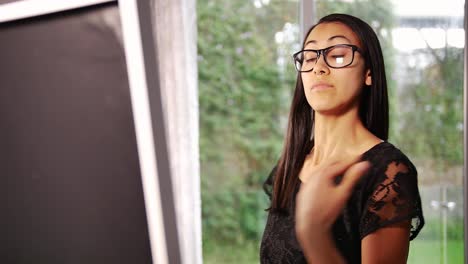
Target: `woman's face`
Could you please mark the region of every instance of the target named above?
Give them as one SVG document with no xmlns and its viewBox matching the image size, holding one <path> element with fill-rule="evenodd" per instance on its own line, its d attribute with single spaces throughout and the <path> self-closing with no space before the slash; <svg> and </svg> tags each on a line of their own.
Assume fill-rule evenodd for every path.
<svg viewBox="0 0 468 264">
<path fill-rule="evenodd" d="M 326 64 L 322 53 L 311 71 L 301 73 L 305 95 L 310 106 L 318 113 L 326 115 L 340 115 L 345 113 L 354 108 L 358 109 L 360 94 L 364 84 L 371 85 L 371 80 L 370 71 L 365 68 L 365 60 L 361 53 L 355 51 L 353 63 L 343 68 L 332 68 Z M 323 23 L 316 26 L 309 34 L 306 39 L 304 49 L 312 49 L 317 50 L 322 49 L 339 44 L 350 44 L 362 49 L 362 46 L 356 34 L 348 27 L 340 23 Z"/>
</svg>

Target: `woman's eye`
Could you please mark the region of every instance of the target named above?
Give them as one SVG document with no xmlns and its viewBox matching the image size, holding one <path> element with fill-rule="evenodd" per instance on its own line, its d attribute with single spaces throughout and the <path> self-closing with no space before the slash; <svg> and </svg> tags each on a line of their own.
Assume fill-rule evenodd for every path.
<svg viewBox="0 0 468 264">
<path fill-rule="evenodd" d="M 344 55 L 332 55 L 333 60 L 334 59 L 343 58 L 346 56 Z"/>
<path fill-rule="evenodd" d="M 343 64 L 345 60 L 346 55 L 344 53 L 343 55 L 339 54 L 334 54 L 329 56 L 329 60 L 332 61 L 337 64 Z"/>
</svg>

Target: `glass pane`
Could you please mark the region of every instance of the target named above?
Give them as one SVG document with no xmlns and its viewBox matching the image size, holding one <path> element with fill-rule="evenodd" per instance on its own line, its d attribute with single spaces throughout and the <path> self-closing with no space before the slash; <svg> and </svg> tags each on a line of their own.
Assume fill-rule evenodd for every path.
<svg viewBox="0 0 468 264">
<path fill-rule="evenodd" d="M 395 60 L 396 94 L 397 98 L 394 116 L 398 121 L 395 125 L 395 140 L 412 157 L 419 171 L 419 181 L 426 223 L 419 237 L 412 244 L 408 263 L 462 263 L 464 258 L 463 245 L 463 86 L 463 51 L 464 43 L 463 19 L 464 1 L 447 1 L 441 2 L 432 0 L 421 2 L 428 8 L 406 9 L 407 2 L 395 1 L 396 9 L 401 13 L 398 26 L 393 31 L 393 41 L 396 52 Z"/>
<path fill-rule="evenodd" d="M 298 1 L 266 0 L 197 0 L 198 28 L 198 50 L 200 125 L 200 139 L 202 202 L 203 247 L 204 263 L 259 263 L 258 250 L 267 214 L 264 210 L 268 207 L 268 199 L 262 188 L 262 184 L 277 161 L 280 155 L 291 94 L 296 76 L 291 55 L 295 51 L 299 50 Z"/>
<path fill-rule="evenodd" d="M 463 245 L 463 126 L 463 57 L 464 39 L 463 20 L 464 0 L 449 0 L 445 1 L 425 0 L 406 1 L 402 0 L 378 0 L 369 5 L 367 1 L 341 0 L 343 1 L 316 1 L 318 18 L 332 12 L 340 12 L 355 15 L 370 23 L 379 35 L 384 52 L 389 83 L 391 110 L 391 130 L 390 141 L 408 155 L 418 168 L 420 189 L 426 223 L 420 234 L 411 244 L 408 263 L 462 263 L 464 258 Z"/>
</svg>

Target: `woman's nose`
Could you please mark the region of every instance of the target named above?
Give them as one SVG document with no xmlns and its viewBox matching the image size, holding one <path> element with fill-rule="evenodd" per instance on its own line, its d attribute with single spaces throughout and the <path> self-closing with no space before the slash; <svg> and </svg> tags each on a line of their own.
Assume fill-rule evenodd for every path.
<svg viewBox="0 0 468 264">
<path fill-rule="evenodd" d="M 315 67 L 314 65 L 313 72 L 316 74 L 324 74 L 329 72 L 329 67 L 326 63 L 324 54 L 320 54 L 317 59 L 316 62 Z"/>
</svg>

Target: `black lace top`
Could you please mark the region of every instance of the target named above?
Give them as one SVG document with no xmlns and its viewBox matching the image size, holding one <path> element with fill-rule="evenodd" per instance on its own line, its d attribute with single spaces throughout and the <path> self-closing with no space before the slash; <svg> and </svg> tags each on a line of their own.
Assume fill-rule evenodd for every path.
<svg viewBox="0 0 468 264">
<path fill-rule="evenodd" d="M 415 238 L 423 226 L 424 222 L 417 182 L 417 171 L 413 164 L 403 153 L 388 142 L 382 142 L 363 154 L 363 159 L 371 162 L 372 166 L 368 173 L 362 177 L 361 181 L 356 186 L 347 204 L 333 226 L 333 235 L 337 248 L 349 263 L 361 263 L 361 239 L 380 228 L 402 221 L 411 220 L 411 230 L 409 240 Z M 307 263 L 295 236 L 294 225 L 294 204 L 289 211 L 285 212 L 274 212 L 270 210 L 264 232 L 260 250 L 260 257 L 261 263 Z M 265 184 L 266 193 L 271 197 L 273 171 Z M 296 192 L 300 189 L 297 185 Z"/>
</svg>

